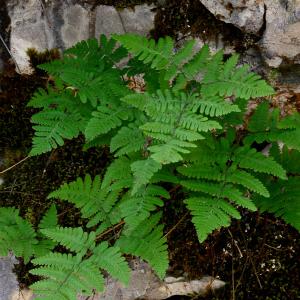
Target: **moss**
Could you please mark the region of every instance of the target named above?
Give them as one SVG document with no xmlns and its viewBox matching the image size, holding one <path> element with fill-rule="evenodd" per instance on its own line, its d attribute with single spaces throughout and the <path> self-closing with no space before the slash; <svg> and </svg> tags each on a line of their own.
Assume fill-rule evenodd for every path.
<svg viewBox="0 0 300 300">
<path fill-rule="evenodd" d="M 29 48 L 28 50 L 27 48 L 26 54 L 28 55 L 30 63 L 30 66 L 35 70 L 37 75 L 45 75 L 47 74 L 43 71 L 37 68 L 40 64 L 52 61 L 53 60 L 61 58 L 61 54 L 59 50 L 55 48 L 50 50 L 47 49 L 41 52 L 40 52 L 33 48 Z"/>
</svg>

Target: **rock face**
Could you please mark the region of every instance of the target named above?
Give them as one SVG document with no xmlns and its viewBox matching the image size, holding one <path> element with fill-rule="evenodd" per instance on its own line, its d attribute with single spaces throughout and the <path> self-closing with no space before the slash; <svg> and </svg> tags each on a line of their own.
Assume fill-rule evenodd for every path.
<svg viewBox="0 0 300 300">
<path fill-rule="evenodd" d="M 261 39 L 260 44 L 264 58 L 268 65 L 272 67 L 278 67 L 282 64 L 300 64 L 300 0 L 289 1 L 271 0 L 265 0 L 266 8 L 266 28 Z"/>
<path fill-rule="evenodd" d="M 13 268 L 17 261 L 13 256 L 8 256 L 6 257 L 0 257 L 0 300 L 5 300 L 12 299 L 12 295 L 16 293 L 19 289 L 18 284 L 16 277 L 16 276 L 12 271 Z"/>
<path fill-rule="evenodd" d="M 213 14 L 214 14 L 216 18 L 221 20 L 227 23 L 230 23 L 241 29 L 242 31 L 255 34 L 259 32 L 263 25 L 264 21 L 264 14 L 265 10 L 263 1 L 259 0 L 204 0 L 200 0 L 203 5 Z"/>
<path fill-rule="evenodd" d="M 143 5 L 136 6 L 135 9 L 126 9 L 118 11 L 114 7 L 101 5 L 94 8 L 89 5 L 82 5 L 73 1 L 57 0 L 48 1 L 34 0 L 9 0 L 7 4 L 8 13 L 11 19 L 11 34 L 10 39 L 11 51 L 18 66 L 22 73 L 30 73 L 30 69 L 26 52 L 27 48 L 35 48 L 38 50 L 57 48 L 63 50 L 70 47 L 79 41 L 94 37 L 98 38 L 101 33 L 107 34 L 116 33 L 133 32 L 145 35 L 154 27 L 154 14 L 152 11 L 153 6 Z"/>
</svg>

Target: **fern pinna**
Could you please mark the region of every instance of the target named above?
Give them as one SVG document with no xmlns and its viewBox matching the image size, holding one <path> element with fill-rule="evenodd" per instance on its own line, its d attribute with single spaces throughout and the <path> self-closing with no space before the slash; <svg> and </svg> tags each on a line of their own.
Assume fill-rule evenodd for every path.
<svg viewBox="0 0 300 300">
<path fill-rule="evenodd" d="M 298 113 L 282 118 L 276 108 L 270 108 L 268 101 L 261 98 L 256 109 L 250 116 L 246 115 L 248 99 L 272 95 L 274 90 L 259 76 L 249 71 L 249 66 L 237 66 L 239 56 L 235 54 L 225 61 L 221 50 L 213 55 L 207 46 L 195 52 L 195 40 L 189 40 L 179 50 L 171 38 L 162 38 L 157 42 L 135 34 L 115 35 L 110 39 L 103 37 L 81 42 L 66 51 L 61 59 L 39 66 L 53 77 L 48 89 L 37 91 L 28 105 L 41 110 L 32 116 L 35 132 L 30 156 L 39 155 L 63 145 L 65 140 L 75 138 L 80 135 L 85 137 L 85 148 L 108 146 L 113 158 L 103 177 L 97 176 L 93 178 L 88 174 L 72 182 L 67 182 L 47 197 L 53 201 L 58 199 L 72 203 L 80 210 L 82 218 L 86 221 L 86 232 L 80 228 L 42 227 L 38 233 L 54 245 L 59 244 L 66 248 L 64 253 L 48 252 L 43 256 L 38 256 L 34 245 L 41 240 L 26 221 L 8 219 L 4 226 L 12 226 L 15 236 L 19 235 L 19 227 L 24 228 L 32 246 L 30 251 L 16 248 L 15 253 L 27 258 L 34 257 L 33 263 L 37 266 L 31 272 L 44 278 L 31 286 L 42 299 L 76 299 L 76 294 L 91 294 L 94 290 L 101 291 L 104 286 L 100 271 L 105 270 L 125 283 L 129 281 L 129 270 L 121 255 L 128 254 L 139 256 L 149 262 L 160 277 L 164 277 L 168 264 L 167 247 L 161 220 L 161 209 L 166 199 L 172 198 L 171 187 L 182 188 L 183 200 L 190 212 L 200 241 L 204 241 L 211 232 L 229 224 L 232 218 L 241 218 L 240 208 L 274 212 L 299 230 L 298 180 L 298 168 L 292 163 L 298 160 L 300 123 L 300 117 Z M 267 155 L 253 148 L 254 143 L 270 143 L 271 149 Z M 137 90 L 132 89 L 130 83 L 133 77 L 143 78 L 144 88 Z M 109 245 L 105 240 L 106 233 L 118 228 L 117 234 Z M 286 145 L 282 150 L 277 147 L 278 140 Z M 9 234 L 2 234 L 2 241 L 10 240 Z M 2 212 L 16 216 L 16 211 Z"/>
</svg>

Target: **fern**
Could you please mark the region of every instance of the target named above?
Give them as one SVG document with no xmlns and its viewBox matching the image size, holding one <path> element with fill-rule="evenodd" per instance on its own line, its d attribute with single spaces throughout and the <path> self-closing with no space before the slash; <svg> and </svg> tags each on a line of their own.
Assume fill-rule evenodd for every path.
<svg viewBox="0 0 300 300">
<path fill-rule="evenodd" d="M 168 266 L 168 257 L 167 250 L 166 239 L 163 235 L 163 225 L 157 225 L 161 217 L 161 214 L 156 214 L 143 221 L 138 228 L 134 231 L 125 232 L 117 241 L 117 246 L 119 246 L 123 252 L 133 254 L 142 258 L 148 261 L 152 267 L 156 272 L 160 278 L 164 277 L 166 270 Z"/>
<path fill-rule="evenodd" d="M 150 180 L 155 173 L 160 169 L 161 169 L 161 164 L 155 160 L 151 158 L 149 158 L 145 160 L 135 161 L 135 162 L 131 164 L 131 169 L 133 173 L 134 177 L 134 182 L 132 194 L 136 193 L 143 185 L 145 185 L 150 182 Z"/>
<path fill-rule="evenodd" d="M 230 225 L 231 216 L 236 218 L 240 218 L 239 212 L 235 209 L 225 201 L 220 199 L 216 200 L 217 199 L 209 198 L 194 197 L 188 198 L 185 201 L 189 210 L 191 210 L 193 217 L 193 222 L 195 225 L 198 236 L 200 242 L 203 242 L 212 231 L 221 227 Z"/>
<path fill-rule="evenodd" d="M 61 111 L 55 110 L 48 110 L 35 114 L 32 118 L 32 123 L 39 124 L 32 127 L 36 131 L 33 140 L 33 148 L 29 155 L 36 155 L 44 153 L 63 145 L 64 143 L 64 139 L 71 139 L 78 136 L 79 130 L 76 125 L 81 119 L 79 113 L 78 115 L 65 113 Z"/>
<path fill-rule="evenodd" d="M 224 63 L 219 62 L 214 59 L 211 61 L 207 67 L 208 70 L 204 77 L 202 91 L 203 95 L 210 96 L 216 95 L 225 96 L 234 96 L 247 99 L 251 98 L 264 96 L 269 95 L 274 93 L 274 90 L 264 81 L 262 81 L 260 76 L 249 72 L 249 66 L 245 65 L 239 68 L 236 68 L 238 60 L 238 55 L 233 55 Z"/>
<path fill-rule="evenodd" d="M 56 244 L 46 238 L 45 235 L 36 232 L 30 222 L 19 216 L 19 210 L 12 208 L 4 208 L 0 208 L 0 255 L 5 256 L 12 250 L 17 257 L 23 257 L 25 262 L 27 264 L 32 256 L 40 256 L 50 252 Z M 52 206 L 42 219 L 39 225 L 39 229 L 45 228 L 49 228 L 57 225 L 57 218 L 55 206 Z"/>
<path fill-rule="evenodd" d="M 130 33 L 107 39 L 103 35 L 98 42 L 94 39 L 81 42 L 66 51 L 61 59 L 42 65 L 41 68 L 53 76 L 54 84 L 45 91 L 39 89 L 28 104 L 41 110 L 32 117 L 35 131 L 31 155 L 41 154 L 63 145 L 65 140 L 82 135 L 85 139 L 84 149 L 95 147 L 109 147 L 111 161 L 103 177 L 87 175 L 72 182 L 65 183 L 47 197 L 70 202 L 80 210 L 86 229 L 57 227 L 56 209 L 52 206 L 41 221 L 36 230 L 14 210 L 0 210 L 2 231 L 0 238 L 1 252 L 6 253 L 11 248 L 19 255 L 24 255 L 28 260 L 35 255 L 33 262 L 37 267 L 31 272 L 44 278 L 32 286 L 42 299 L 75 299 L 78 293 L 90 295 L 94 290 L 101 291 L 105 282 L 99 270 L 103 270 L 125 283 L 129 281 L 129 271 L 122 254 L 132 254 L 147 261 L 162 279 L 168 266 L 166 239 L 163 235 L 163 224 L 159 225 L 164 200 L 170 198 L 169 190 L 180 189 L 177 201 L 183 200 L 190 212 L 200 241 L 204 241 L 210 233 L 230 224 L 232 218 L 241 219 L 240 209 L 268 211 L 282 218 L 299 230 L 298 188 L 300 139 L 300 117 L 298 113 L 282 118 L 279 109 L 271 108 L 267 101 L 262 101 L 252 114 L 245 116 L 249 99 L 271 95 L 275 91 L 261 77 L 249 71 L 249 66 L 238 66 L 238 55 L 233 55 L 225 61 L 222 50 L 212 55 L 207 46 L 196 52 L 194 40 L 188 41 L 178 50 L 170 37 L 162 38 L 157 42 Z M 267 156 L 253 148 L 254 143 L 274 143 Z M 131 90 L 135 75 L 145 83 L 141 88 Z M 66 248 L 65 253 L 49 253 L 57 243 Z M 109 247 L 106 239 L 111 231 L 116 233 Z M 274 145 L 280 141 L 287 146 L 281 151 Z M 119 63 L 128 53 L 127 65 L 121 67 Z M 21 239 L 14 250 L 13 239 Z"/>
<path fill-rule="evenodd" d="M 48 198 L 58 198 L 73 203 L 76 207 L 80 209 L 83 218 L 89 219 L 87 226 L 92 227 L 100 223 L 102 223 L 98 229 L 98 233 L 100 233 L 109 227 L 119 222 L 121 218 L 121 213 L 117 213 L 114 209 L 115 204 L 118 199 L 119 190 L 111 192 L 106 189 L 102 189 L 99 176 L 95 177 L 93 181 L 89 175 L 86 175 L 84 179 L 79 178 L 75 181 L 68 184 L 64 184 L 57 190 L 49 194 Z"/>
<path fill-rule="evenodd" d="M 104 286 L 104 280 L 99 271 L 100 268 L 105 270 L 127 284 L 129 277 L 129 268 L 117 247 L 109 247 L 106 242 L 100 244 L 96 246 L 95 241 L 96 236 L 94 232 L 87 234 L 80 228 L 58 228 L 52 229 L 47 229 L 41 230 L 45 235 L 64 246 L 76 255 L 69 254 L 51 253 L 45 256 L 33 260 L 33 264 L 41 266 L 29 271 L 33 274 L 47 278 L 35 283 L 31 287 L 36 293 L 44 297 L 40 299 L 71 299 L 77 299 L 77 294 L 82 293 L 90 296 L 94 290 L 99 292 L 103 290 Z M 92 252 L 87 258 L 86 255 L 88 250 Z"/>
<path fill-rule="evenodd" d="M 169 193 L 163 188 L 159 186 L 152 185 L 148 185 L 137 192 L 133 195 L 129 192 L 123 196 L 120 208 L 124 217 L 126 223 L 131 230 L 138 229 L 142 221 L 146 220 L 150 217 L 150 213 L 155 210 L 159 205 L 159 207 L 163 206 L 163 202 L 161 198 L 169 199 Z"/>
<path fill-rule="evenodd" d="M 145 37 L 132 34 L 128 34 L 123 36 L 117 35 L 113 35 L 113 38 L 118 41 L 133 54 L 137 58 L 145 63 L 151 63 L 151 68 L 159 70 L 164 69 L 168 64 L 174 48 L 174 43 L 171 38 L 168 37 L 164 39 L 162 37 L 156 45 L 155 40 L 149 40 Z"/>
<path fill-rule="evenodd" d="M 265 211 L 273 213 L 278 217 L 280 217 L 288 223 L 295 227 L 299 232 L 300 228 L 300 209 L 299 200 L 300 192 L 299 163 L 300 153 L 294 150 L 290 151 L 285 145 L 281 151 L 277 145 L 272 145 L 271 152 L 275 159 L 284 166 L 288 173 L 288 180 L 286 181 L 274 179 L 266 179 L 267 185 L 271 193 L 272 202 L 259 197 L 255 197 L 255 202 L 261 211 Z"/>
<path fill-rule="evenodd" d="M 228 139 L 220 139 L 222 140 L 209 141 L 211 148 L 208 153 L 209 146 L 208 145 L 201 150 L 201 146 L 196 149 L 199 159 L 187 165 L 178 167 L 177 170 L 183 175 L 189 178 L 188 180 L 181 180 L 181 185 L 195 194 L 186 201 L 188 208 L 192 209 L 193 219 L 200 240 L 204 240 L 211 231 L 222 226 L 228 225 L 231 217 L 240 218 L 239 212 L 231 205 L 233 204 L 244 207 L 251 210 L 256 210 L 255 206 L 250 199 L 244 196 L 246 190 L 256 193 L 264 197 L 270 197 L 270 193 L 262 182 L 252 172 L 270 174 L 286 180 L 286 171 L 271 157 L 266 157 L 254 149 L 251 149 L 246 146 L 237 148 L 231 146 Z M 206 219 L 204 217 L 209 210 L 210 217 Z M 208 157 L 202 157 L 204 150 Z M 219 153 L 221 148 L 224 153 Z M 233 142 L 235 138 L 230 138 Z"/>
</svg>

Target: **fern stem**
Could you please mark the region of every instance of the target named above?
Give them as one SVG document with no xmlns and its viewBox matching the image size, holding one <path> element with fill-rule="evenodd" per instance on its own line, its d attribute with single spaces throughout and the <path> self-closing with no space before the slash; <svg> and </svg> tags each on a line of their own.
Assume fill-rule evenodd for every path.
<svg viewBox="0 0 300 300">
<path fill-rule="evenodd" d="M 178 226 L 187 216 L 189 212 L 186 212 L 182 218 L 166 233 L 163 237 L 164 238 L 171 234 Z"/>
<path fill-rule="evenodd" d="M 126 223 L 123 220 L 119 222 L 119 223 L 105 231 L 97 236 L 95 240 L 96 242 L 98 241 L 104 236 L 110 232 L 113 231 L 120 226 Z"/>
<path fill-rule="evenodd" d="M 27 156 L 15 164 L 4 170 L 0 172 L 0 174 L 3 174 L 8 171 L 12 169 L 29 158 L 31 156 Z"/>
</svg>

